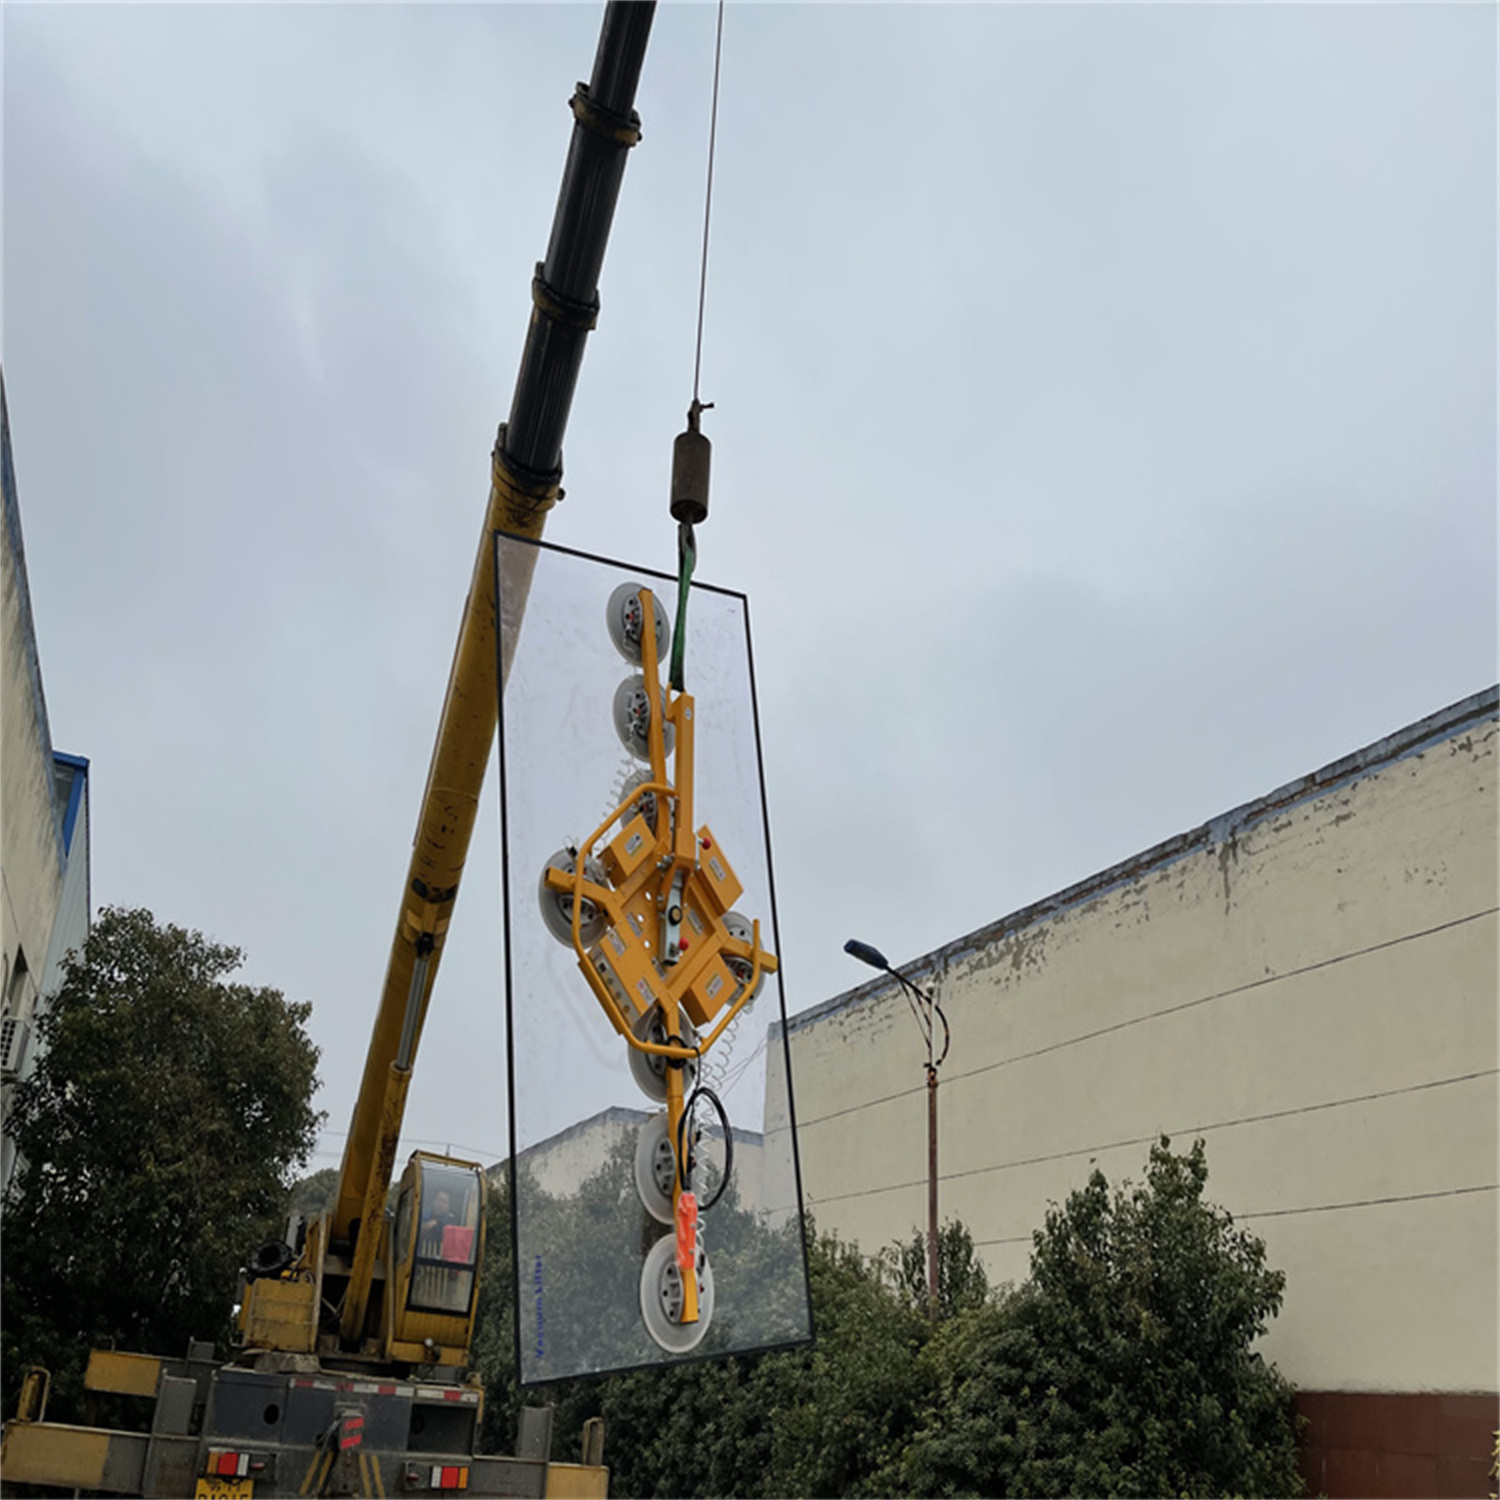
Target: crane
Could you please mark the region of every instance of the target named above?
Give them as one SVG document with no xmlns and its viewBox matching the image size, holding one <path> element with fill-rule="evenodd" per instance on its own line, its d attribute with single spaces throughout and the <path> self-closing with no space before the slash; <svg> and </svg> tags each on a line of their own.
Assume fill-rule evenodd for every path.
<svg viewBox="0 0 1500 1500">
<path fill-rule="evenodd" d="M 496 730 L 495 611 L 489 540 L 495 530 L 539 538 L 548 512 L 561 496 L 562 442 L 586 341 L 599 313 L 598 281 L 628 150 L 641 138 L 633 104 L 655 6 L 613 0 L 607 5 L 591 77 L 571 98 L 574 127 L 547 252 L 532 281 L 533 309 L 510 411 L 493 448 L 490 492 L 376 1015 L 339 1176 L 338 1193 L 324 1244 L 313 1244 L 303 1258 L 323 1264 L 322 1300 L 339 1306 L 338 1352 L 452 1367 L 466 1364 L 473 1309 L 459 1323 L 448 1317 L 435 1337 L 373 1298 L 383 1235 L 361 1233 L 365 1225 L 381 1223 L 394 1168 L 407 1091 L 464 866 Z M 252 1295 L 242 1321 L 247 1343 L 275 1346 L 276 1334 L 259 1322 Z M 428 1160 L 442 1171 L 441 1160 L 419 1156 L 402 1189 L 419 1193 Z M 436 1179 L 456 1183 L 451 1171 L 478 1170 L 465 1163 Z"/>
<path fill-rule="evenodd" d="M 548 512 L 562 495 L 562 443 L 586 341 L 599 313 L 598 281 L 628 152 L 641 136 L 634 100 L 654 16 L 654 0 L 608 0 L 590 78 L 572 96 L 573 129 L 547 250 L 532 281 L 533 307 L 510 410 L 493 447 L 488 501 L 332 1212 L 250 1256 L 237 1322 L 240 1349 L 230 1364 L 215 1363 L 212 1345 L 193 1344 L 182 1359 L 94 1350 L 86 1382 L 90 1390 L 154 1399 L 149 1434 L 45 1422 L 47 1379 L 41 1370 L 28 1375 L 18 1417 L 4 1426 L 3 1466 L 8 1480 L 147 1496 L 291 1494 L 603 1494 L 602 1429 L 586 1437 L 587 1465 L 548 1465 L 550 1413 L 524 1412 L 517 1458 L 485 1457 L 475 1451 L 484 1397 L 477 1379 L 467 1377 L 484 1240 L 482 1172 L 479 1164 L 418 1151 L 401 1174 L 394 1213 L 387 1213 L 407 1093 L 467 854 L 497 725 L 498 695 L 491 537 L 496 531 L 540 539 Z"/>
</svg>

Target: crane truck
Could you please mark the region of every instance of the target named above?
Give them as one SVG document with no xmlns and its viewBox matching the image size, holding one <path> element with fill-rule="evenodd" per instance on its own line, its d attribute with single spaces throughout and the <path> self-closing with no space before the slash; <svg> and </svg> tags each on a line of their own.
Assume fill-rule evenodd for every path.
<svg viewBox="0 0 1500 1500">
<path fill-rule="evenodd" d="M 493 448 L 489 497 L 380 997 L 331 1212 L 249 1256 L 232 1360 L 217 1364 L 211 1344 L 194 1344 L 180 1360 L 99 1349 L 90 1358 L 86 1387 L 153 1401 L 149 1432 L 128 1432 L 47 1422 L 45 1371 L 28 1373 L 17 1417 L 5 1424 L 0 1462 L 6 1481 L 145 1496 L 393 1495 L 398 1494 L 603 1495 L 602 1427 L 586 1430 L 581 1465 L 549 1464 L 550 1413 L 523 1411 L 516 1458 L 477 1453 L 484 1392 L 468 1370 L 484 1241 L 484 1183 L 481 1164 L 418 1151 L 408 1160 L 388 1211 L 407 1092 L 466 857 L 497 725 L 496 622 L 491 537 L 498 531 L 539 540 L 548 510 L 561 498 L 562 441 L 586 341 L 599 313 L 598 280 L 628 151 L 641 137 L 634 99 L 654 14 L 651 0 L 608 0 L 591 76 L 570 99 L 574 125 L 547 251 L 532 282 L 533 308 L 509 415 Z M 739 933 L 730 945 L 754 966 L 759 943 Z M 673 1053 L 671 1042 L 632 1037 L 638 1050 Z"/>
</svg>

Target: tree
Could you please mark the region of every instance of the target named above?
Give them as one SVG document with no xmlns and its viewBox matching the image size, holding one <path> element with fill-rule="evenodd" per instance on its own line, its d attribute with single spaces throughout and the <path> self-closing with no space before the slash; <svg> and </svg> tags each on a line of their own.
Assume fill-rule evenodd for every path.
<svg viewBox="0 0 1500 1500">
<path fill-rule="evenodd" d="M 290 1191 L 288 1207 L 290 1212 L 300 1213 L 309 1224 L 326 1212 L 331 1212 L 335 1206 L 340 1175 L 339 1168 L 329 1167 L 314 1172 L 294 1183 Z"/>
<path fill-rule="evenodd" d="M 555 1383 L 528 1393 L 529 1399 L 556 1405 L 553 1457 L 576 1460 L 578 1432 L 586 1418 L 603 1416 L 613 1495 L 853 1495 L 889 1493 L 871 1479 L 899 1457 L 921 1403 L 917 1353 L 931 1326 L 925 1313 L 889 1286 L 877 1266 L 834 1238 L 809 1233 L 807 1243 L 811 1298 L 819 1342 L 813 1347 L 707 1359 Z M 495 1272 L 482 1294 L 474 1357 L 486 1383 L 486 1440 L 498 1448 L 513 1440 L 520 1397 L 514 1384 L 509 1251 L 486 1251 L 487 1272 Z M 782 1266 L 780 1232 L 741 1227 L 741 1254 Z M 714 1244 L 727 1251 L 736 1236 L 721 1225 Z M 505 1190 L 494 1191 L 491 1212 L 502 1211 Z"/>
<path fill-rule="evenodd" d="M 1110 1191 L 1102 1171 L 1052 1211 L 1034 1238 L 1031 1280 L 1002 1302 L 941 1326 L 928 1349 L 932 1391 L 923 1428 L 902 1458 L 900 1486 L 918 1494 L 1282 1495 L 1300 1493 L 1291 1386 L 1251 1348 L 1281 1306 L 1285 1276 L 1266 1267 L 1264 1243 L 1202 1200 L 1208 1171 L 1201 1140 L 1185 1155 L 1174 1155 L 1165 1136 L 1151 1151 L 1145 1185 Z"/>
<path fill-rule="evenodd" d="M 480 1442 L 481 1452 L 514 1452 L 520 1407 L 525 1403 L 516 1381 L 515 1354 L 515 1295 L 510 1194 L 504 1171 L 489 1173 L 485 1191 L 485 1240 L 470 1361 L 486 1387 Z M 566 1454 L 555 1448 L 555 1456 L 577 1459 L 577 1453 Z"/>
<path fill-rule="evenodd" d="M 189 1339 L 225 1336 L 239 1266 L 256 1243 L 281 1231 L 291 1167 L 307 1162 L 321 1117 L 311 1107 L 318 1051 L 303 1029 L 311 1006 L 288 1002 L 279 991 L 228 982 L 243 960 L 240 951 L 156 920 L 147 910 L 106 908 L 82 949 L 68 956 L 61 987 L 39 1022 L 39 1060 L 33 1075 L 18 1087 L 11 1120 L 21 1161 L 5 1198 L 4 1359 L 8 1409 L 25 1362 L 46 1363 L 54 1374 L 54 1404 L 75 1416 L 87 1349 L 101 1343 L 171 1355 L 183 1353 Z"/>
<path fill-rule="evenodd" d="M 958 1312 L 983 1305 L 989 1294 L 988 1278 L 975 1250 L 972 1234 L 960 1220 L 948 1220 L 938 1232 L 938 1317 L 947 1318 Z M 917 1231 L 907 1240 L 895 1242 L 880 1253 L 880 1264 L 897 1290 L 911 1302 L 925 1309 L 928 1302 L 928 1250 L 926 1233 Z"/>
<path fill-rule="evenodd" d="M 570 1444 L 585 1417 L 602 1414 L 606 1424 L 606 1459 L 611 1471 L 611 1493 L 624 1496 L 849 1496 L 889 1494 L 878 1476 L 899 1457 L 916 1419 L 923 1394 L 917 1354 L 932 1325 L 926 1315 L 889 1288 L 875 1265 L 833 1237 L 808 1234 L 808 1269 L 817 1341 L 811 1347 L 619 1374 L 596 1382 L 576 1382 L 560 1394 L 558 1429 Z"/>
<path fill-rule="evenodd" d="M 1291 1387 L 1251 1347 L 1280 1307 L 1285 1277 L 1266 1266 L 1263 1242 L 1204 1201 L 1207 1167 L 1202 1143 L 1176 1156 L 1165 1139 L 1152 1149 L 1144 1185 L 1112 1191 L 1101 1172 L 1050 1213 L 1034 1240 L 1031 1276 L 1020 1288 L 989 1295 L 967 1227 L 952 1221 L 940 1240 L 940 1276 L 947 1276 L 942 1318 L 927 1316 L 925 1243 L 920 1235 L 868 1259 L 833 1237 L 809 1234 L 807 1259 L 817 1342 L 814 1346 L 565 1382 L 535 1395 L 558 1404 L 553 1456 L 571 1460 L 583 1419 L 603 1415 L 614 1495 L 1116 1495 L 1299 1494 Z M 509 1254 L 491 1239 L 496 1274 L 482 1309 L 476 1351 L 488 1385 L 493 1442 L 511 1441 L 519 1398 L 514 1385 Z M 494 1223 L 508 1210 L 497 1192 Z"/>
</svg>

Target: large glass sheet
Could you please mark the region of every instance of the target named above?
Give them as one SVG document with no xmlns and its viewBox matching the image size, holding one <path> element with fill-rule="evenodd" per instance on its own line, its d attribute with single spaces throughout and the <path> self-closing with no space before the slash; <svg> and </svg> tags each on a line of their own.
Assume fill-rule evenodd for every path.
<svg viewBox="0 0 1500 1500">
<path fill-rule="evenodd" d="M 684 697 L 666 688 L 677 588 L 668 576 L 501 534 L 495 538 L 501 669 L 500 747 L 512 1148 L 511 1196 L 517 1287 L 517 1367 L 522 1384 L 795 1344 L 811 1334 L 801 1213 L 781 980 L 744 596 L 694 583 L 687 616 Z M 650 641 L 643 585 L 664 628 Z M 644 688 L 653 664 L 658 690 Z"/>
</svg>

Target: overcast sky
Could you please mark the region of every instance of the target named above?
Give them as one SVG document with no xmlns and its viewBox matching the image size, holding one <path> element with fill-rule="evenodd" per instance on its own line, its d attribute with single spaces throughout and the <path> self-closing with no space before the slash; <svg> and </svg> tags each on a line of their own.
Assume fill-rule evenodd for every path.
<svg viewBox="0 0 1500 1500">
<path fill-rule="evenodd" d="M 715 479 L 698 576 L 750 595 L 788 1006 L 797 1011 L 862 981 L 841 943 L 858 934 L 903 963 L 1496 681 L 1496 11 L 1491 5 L 728 6 L 703 371 Z M 337 1164 L 380 986 L 488 485 L 489 450 L 508 405 L 572 123 L 566 100 L 594 58 L 599 6 L 4 6 L 3 359 L 37 633 L 55 745 L 92 759 L 94 903 L 140 905 L 247 950 L 247 977 L 311 1002 L 329 1122 L 315 1166 Z M 676 536 L 666 508 L 671 443 L 690 399 L 715 9 L 669 4 L 658 12 L 638 100 L 645 133 L 628 166 L 564 454 L 568 497 L 549 522 L 548 540 L 671 570 Z M 408 1140 L 499 1157 L 506 1149 L 497 795 L 493 770 L 407 1109 Z"/>
</svg>

